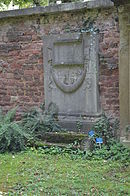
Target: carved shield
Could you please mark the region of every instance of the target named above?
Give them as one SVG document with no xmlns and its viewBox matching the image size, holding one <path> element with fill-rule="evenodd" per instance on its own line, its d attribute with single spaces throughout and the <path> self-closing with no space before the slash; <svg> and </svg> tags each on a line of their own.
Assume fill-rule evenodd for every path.
<svg viewBox="0 0 130 196">
<path fill-rule="evenodd" d="M 86 74 L 86 67 L 84 66 L 83 57 L 83 43 L 81 38 L 80 36 L 76 38 L 78 39 L 70 40 L 61 40 L 54 43 L 53 48 L 53 56 L 51 72 L 53 80 L 58 88 L 64 92 L 66 93 L 70 93 L 76 91 L 80 86 L 83 82 L 85 78 Z"/>
</svg>

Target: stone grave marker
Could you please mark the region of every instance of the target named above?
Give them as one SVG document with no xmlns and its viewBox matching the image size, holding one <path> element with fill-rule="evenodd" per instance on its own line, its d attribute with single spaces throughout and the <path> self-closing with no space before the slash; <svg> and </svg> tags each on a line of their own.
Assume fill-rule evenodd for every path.
<svg viewBox="0 0 130 196">
<path fill-rule="evenodd" d="M 101 111 L 100 106 L 99 94 L 98 83 L 98 69 L 99 64 L 98 59 L 98 36 L 95 32 L 91 33 L 69 33 L 56 35 L 52 35 L 44 36 L 43 41 L 43 51 L 44 73 L 44 78 L 45 100 L 45 108 L 47 109 L 50 104 L 54 103 L 58 109 L 58 115 L 59 123 L 66 128 L 70 130 L 77 130 L 77 123 L 80 122 L 82 127 L 78 128 L 83 131 L 87 130 L 100 115 Z"/>
</svg>

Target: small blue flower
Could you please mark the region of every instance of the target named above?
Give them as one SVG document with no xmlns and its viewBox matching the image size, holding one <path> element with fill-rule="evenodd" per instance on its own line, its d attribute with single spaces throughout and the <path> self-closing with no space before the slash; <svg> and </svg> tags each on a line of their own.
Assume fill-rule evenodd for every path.
<svg viewBox="0 0 130 196">
<path fill-rule="evenodd" d="M 88 133 L 89 136 L 92 137 L 93 137 L 95 133 L 94 132 L 93 130 L 90 130 Z"/>
<path fill-rule="evenodd" d="M 98 144 L 102 144 L 103 143 L 103 139 L 101 138 L 96 138 L 96 143 Z"/>
</svg>

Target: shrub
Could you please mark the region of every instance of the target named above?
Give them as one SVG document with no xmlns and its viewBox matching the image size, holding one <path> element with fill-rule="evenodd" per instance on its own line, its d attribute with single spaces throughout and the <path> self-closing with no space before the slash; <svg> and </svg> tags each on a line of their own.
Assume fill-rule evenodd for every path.
<svg viewBox="0 0 130 196">
<path fill-rule="evenodd" d="M 44 104 L 41 108 L 36 107 L 32 109 L 28 112 L 24 114 L 22 122 L 22 126 L 23 125 L 25 130 L 30 133 L 34 136 L 39 138 L 39 137 L 43 135 L 43 133 L 50 132 L 56 132 L 61 130 L 61 128 L 58 124 L 57 121 L 56 108 L 51 105 L 47 112 L 46 109 L 45 111 Z"/>
<path fill-rule="evenodd" d="M 130 158 L 130 150 L 128 149 L 124 146 L 118 140 L 118 133 L 117 135 L 119 128 L 119 122 L 116 118 L 114 121 L 111 117 L 107 117 L 104 113 L 101 118 L 97 121 L 93 127 L 94 133 L 93 137 L 90 138 L 93 143 L 94 148 L 93 149 L 91 153 L 92 157 L 95 158 L 99 158 L 117 160 L 126 161 L 130 161 L 129 156 Z M 102 138 L 103 140 L 103 144 L 100 145 L 96 143 L 96 138 Z"/>
<path fill-rule="evenodd" d="M 119 129 L 119 121 L 116 119 L 112 120 L 114 119 L 110 117 L 107 117 L 104 113 L 101 118 L 97 121 L 93 127 L 93 128 L 95 131 L 95 137 L 98 137 L 103 138 L 104 144 L 108 145 L 112 138 L 113 139 L 117 139 L 118 137 L 118 133 L 117 133 Z"/>
<path fill-rule="evenodd" d="M 30 138 L 30 135 L 26 133 L 24 129 L 23 128 L 20 123 L 15 121 L 16 108 L 15 108 L 11 110 L 6 114 L 4 116 L 2 110 L 0 110 L 0 152 L 2 153 L 6 151 L 7 151 L 11 152 L 16 151 L 14 152 L 24 150 L 27 142 Z"/>
</svg>

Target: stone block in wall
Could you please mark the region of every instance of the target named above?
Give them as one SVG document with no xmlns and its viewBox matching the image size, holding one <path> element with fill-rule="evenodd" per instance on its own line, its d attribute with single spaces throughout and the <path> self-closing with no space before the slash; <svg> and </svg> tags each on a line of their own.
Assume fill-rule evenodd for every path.
<svg viewBox="0 0 130 196">
<path fill-rule="evenodd" d="M 55 104 L 58 109 L 58 117 L 61 124 L 66 128 L 72 129 L 76 129 L 76 122 L 80 121 L 84 125 L 83 130 L 87 129 L 97 118 L 101 113 L 99 96 L 98 81 L 98 67 L 99 63 L 98 58 L 98 34 L 95 32 L 91 33 L 89 32 L 87 33 L 70 33 L 59 35 L 44 36 L 43 44 L 44 46 L 43 50 L 44 66 L 44 78 L 45 100 L 45 106 L 47 110 L 51 104 Z"/>
</svg>

